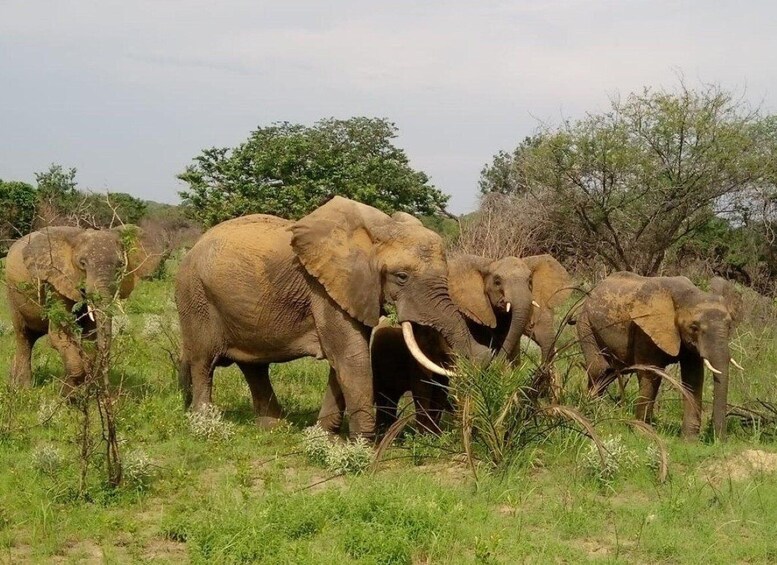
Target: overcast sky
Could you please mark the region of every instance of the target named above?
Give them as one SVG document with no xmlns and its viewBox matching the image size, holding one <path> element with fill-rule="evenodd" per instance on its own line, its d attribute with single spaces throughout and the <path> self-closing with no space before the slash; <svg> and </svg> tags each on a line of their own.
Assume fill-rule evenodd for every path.
<svg viewBox="0 0 777 565">
<path fill-rule="evenodd" d="M 646 85 L 674 87 L 680 70 L 692 86 L 704 80 L 745 92 L 748 99 L 774 112 L 777 100 L 777 3 L 764 1 L 611 1 L 546 0 L 502 2 L 339 1 L 135 0 L 0 0 L 0 178 L 31 181 L 52 162 L 76 167 L 81 188 L 122 191 L 146 198 L 176 203 L 182 184 L 174 178 L 203 147 L 237 145 L 256 127 L 280 120 L 311 123 L 323 117 L 377 116 L 390 118 L 400 129 L 399 144 L 405 148 L 414 166 L 428 172 L 434 184 L 452 196 L 450 210 L 463 213 L 477 206 L 477 182 L 481 168 L 498 149 L 511 149 L 541 121 L 552 122 L 605 108 L 613 93 L 625 94 Z"/>
</svg>

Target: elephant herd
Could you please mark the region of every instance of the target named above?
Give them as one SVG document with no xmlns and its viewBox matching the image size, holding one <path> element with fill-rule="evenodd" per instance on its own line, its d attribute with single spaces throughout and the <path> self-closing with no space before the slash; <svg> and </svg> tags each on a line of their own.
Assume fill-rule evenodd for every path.
<svg viewBox="0 0 777 565">
<path fill-rule="evenodd" d="M 483 365 L 500 353 L 513 362 L 519 360 L 522 334 L 539 344 L 543 361 L 552 362 L 558 328 L 554 323 L 554 310 L 568 299 L 573 287 L 567 271 L 551 256 L 488 258 L 467 255 L 447 258 L 442 239 L 413 216 L 399 212 L 390 216 L 374 208 L 336 196 L 297 222 L 260 214 L 228 220 L 208 230 L 182 259 L 175 283 L 175 299 L 181 327 L 180 383 L 186 405 L 196 411 L 211 403 L 214 368 L 236 363 L 249 386 L 258 425 L 272 428 L 283 414 L 269 378 L 269 365 L 308 356 L 326 360 L 331 368 L 318 420 L 322 428 L 337 434 L 347 412 L 350 435 L 370 437 L 396 420 L 400 396 L 412 392 L 418 427 L 437 430 L 441 414 L 451 407 L 444 388 L 457 355 Z M 714 279 L 711 292 L 701 291 L 685 277 L 646 277 L 624 272 L 611 275 L 589 292 L 575 320 L 592 393 L 600 395 L 618 375 L 638 365 L 640 388 L 636 416 L 649 422 L 661 377 L 646 365 L 662 368 L 679 361 L 686 394 L 682 431 L 687 437 L 699 434 L 704 367 L 714 374 L 713 424 L 717 436 L 724 436 L 730 333 L 739 311 L 738 296 L 723 279 Z M 121 230 L 84 230 L 77 228 L 47 228 L 19 239 L 10 249 L 6 262 L 7 287 L 16 339 L 11 385 L 32 386 L 31 353 L 35 340 L 47 333 L 65 363 L 67 393 L 84 379 L 84 369 L 76 338 L 48 317 L 43 301 L 54 297 L 75 313 L 83 335 L 110 344 L 111 326 L 110 309 L 100 306 L 111 297 L 125 297 L 154 262 L 139 244 L 128 254 Z M 549 370 L 545 390 L 554 397 L 560 384 Z M 383 318 L 391 310 L 396 325 Z"/>
</svg>

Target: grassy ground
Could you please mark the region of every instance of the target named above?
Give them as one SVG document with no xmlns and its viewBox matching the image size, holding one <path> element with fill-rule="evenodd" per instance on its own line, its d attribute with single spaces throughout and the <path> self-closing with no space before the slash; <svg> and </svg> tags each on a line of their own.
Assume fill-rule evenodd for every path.
<svg viewBox="0 0 777 565">
<path fill-rule="evenodd" d="M 247 388 L 235 368 L 218 370 L 215 385 L 216 403 L 223 411 L 227 438 L 206 440 L 195 437 L 183 411 L 168 350 L 174 314 L 170 282 L 143 282 L 126 305 L 128 325 L 116 344 L 117 363 L 112 378 L 121 389 L 119 428 L 126 465 L 132 473 L 125 486 L 113 491 L 103 485 L 97 456 L 85 496 L 78 496 L 77 414 L 59 403 L 56 380 L 63 374 L 59 359 L 43 339 L 35 349 L 36 389 L 20 394 L 3 393 L 0 417 L 0 562 L 158 562 L 365 563 L 495 563 L 576 561 L 698 563 L 775 562 L 777 555 L 777 451 L 762 431 L 734 429 L 727 444 L 682 442 L 677 436 L 680 415 L 677 394 L 667 389 L 662 392 L 659 431 L 670 455 L 670 475 L 663 485 L 656 480 L 651 442 L 622 423 L 631 410 L 608 402 L 585 409 L 596 416 L 599 435 L 610 439 L 618 469 L 606 478 L 589 452 L 589 441 L 570 429 L 560 429 L 526 450 L 505 473 L 490 474 L 481 465 L 476 482 L 466 461 L 453 454 L 459 442 L 454 432 L 438 441 L 409 435 L 387 454 L 377 472 L 332 478 L 326 469 L 308 462 L 302 452 L 303 429 L 313 423 L 327 375 L 326 366 L 306 360 L 272 368 L 272 378 L 291 423 L 270 433 L 254 428 Z M 735 375 L 732 402 L 769 394 L 777 367 L 775 340 L 761 330 L 744 329 L 735 345 L 748 374 Z M 6 380 L 14 346 L 5 297 L 0 302 L 0 380 Z M 569 358 L 561 366 L 572 364 L 567 391 L 570 402 L 576 402 L 583 377 Z"/>
</svg>

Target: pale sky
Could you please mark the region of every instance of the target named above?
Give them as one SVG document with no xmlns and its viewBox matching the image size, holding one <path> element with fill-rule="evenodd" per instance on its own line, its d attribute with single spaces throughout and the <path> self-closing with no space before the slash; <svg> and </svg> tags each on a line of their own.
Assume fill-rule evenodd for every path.
<svg viewBox="0 0 777 565">
<path fill-rule="evenodd" d="M 770 111 L 777 110 L 777 3 L 764 1 L 614 1 L 538 0 L 534 2 L 372 1 L 142 0 L 0 0 L 0 178 L 31 181 L 52 162 L 77 167 L 80 188 L 127 192 L 145 198 L 175 203 L 184 185 L 174 178 L 203 147 L 238 145 L 255 127 L 282 120 L 309 124 L 323 117 L 377 116 L 391 119 L 400 129 L 399 145 L 406 149 L 413 166 L 430 174 L 433 183 L 452 197 L 450 209 L 458 214 L 476 208 L 480 170 L 499 149 L 511 149 L 541 121 L 552 123 L 604 109 L 613 93 L 625 94 L 646 85 L 674 87 L 680 71 L 688 83 L 717 82 Z"/>
</svg>

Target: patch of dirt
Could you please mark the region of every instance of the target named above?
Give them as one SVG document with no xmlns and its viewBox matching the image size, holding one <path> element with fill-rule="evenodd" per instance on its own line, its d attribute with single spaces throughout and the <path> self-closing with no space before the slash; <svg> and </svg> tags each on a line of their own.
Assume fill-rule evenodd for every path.
<svg viewBox="0 0 777 565">
<path fill-rule="evenodd" d="M 185 543 L 165 539 L 157 538 L 147 543 L 143 551 L 144 558 L 150 561 L 155 561 L 159 560 L 174 563 L 189 563 L 188 554 Z"/>
<path fill-rule="evenodd" d="M 612 553 L 612 549 L 609 545 L 605 544 L 600 540 L 588 539 L 578 539 L 570 541 L 570 545 L 575 548 L 583 551 L 591 558 L 599 558 L 608 556 Z"/>
<path fill-rule="evenodd" d="M 62 551 L 62 555 L 56 555 L 51 558 L 51 563 L 62 563 L 71 562 L 77 558 L 78 563 L 91 564 L 104 564 L 105 558 L 102 548 L 96 543 L 90 540 L 82 540 L 69 545 Z"/>
<path fill-rule="evenodd" d="M 769 474 L 777 472 L 777 453 L 772 453 L 761 450 L 752 449 L 744 451 L 737 455 L 721 461 L 715 461 L 702 470 L 703 476 L 710 481 L 717 482 L 730 479 L 734 481 L 741 481 L 747 479 L 756 474 Z"/>
</svg>

